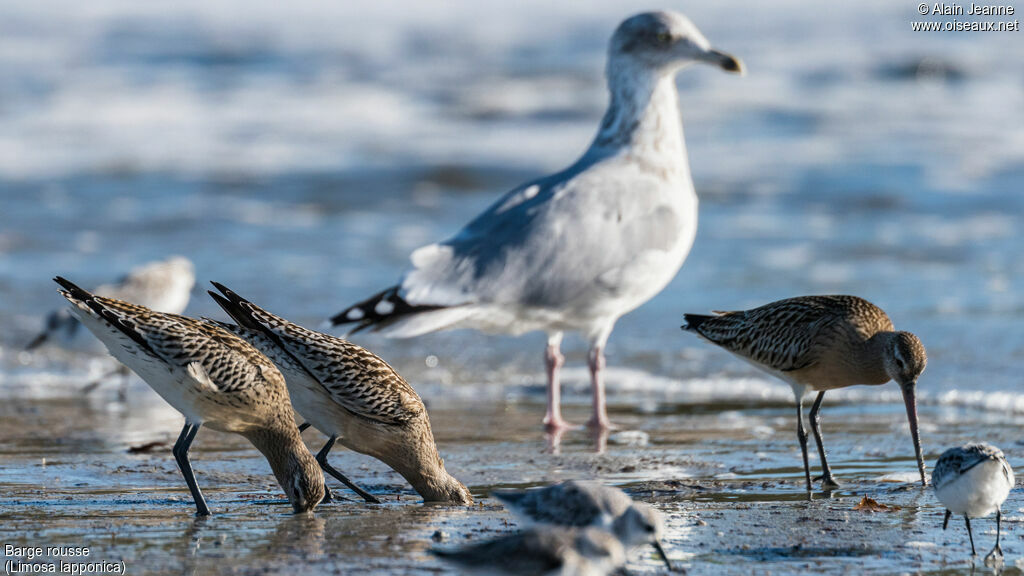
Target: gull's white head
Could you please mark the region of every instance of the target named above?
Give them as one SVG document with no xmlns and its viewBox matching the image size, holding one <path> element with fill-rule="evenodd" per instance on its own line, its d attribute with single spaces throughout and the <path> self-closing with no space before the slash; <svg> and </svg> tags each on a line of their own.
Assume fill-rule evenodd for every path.
<svg viewBox="0 0 1024 576">
<path fill-rule="evenodd" d="M 744 70 L 740 60 L 726 53 L 713 49 L 706 38 L 685 15 L 669 11 L 657 11 L 638 14 L 623 21 L 618 27 L 611 38 L 608 64 L 610 73 L 616 67 L 642 68 L 661 74 L 671 74 L 692 63 L 702 62 L 714 65 L 728 71 L 742 74 Z"/>
</svg>

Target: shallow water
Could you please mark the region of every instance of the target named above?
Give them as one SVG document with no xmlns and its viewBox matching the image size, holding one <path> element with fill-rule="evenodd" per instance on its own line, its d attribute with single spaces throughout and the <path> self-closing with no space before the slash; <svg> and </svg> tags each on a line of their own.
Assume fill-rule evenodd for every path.
<svg viewBox="0 0 1024 576">
<path fill-rule="evenodd" d="M 533 0 L 504 5 L 455 0 L 442 9 L 415 2 L 336 3 L 188 2 L 171 5 L 0 3 L 0 517 L 0 543 L 90 545 L 100 560 L 122 559 L 134 573 L 348 572 L 360 567 L 400 573 L 443 570 L 426 552 L 439 528 L 450 546 L 512 529 L 511 519 L 484 496 L 496 486 L 526 486 L 572 477 L 600 477 L 662 507 L 669 519 L 668 548 L 695 573 L 967 572 L 963 528 L 940 531 L 941 512 L 930 492 L 880 478 L 913 480 L 912 449 L 895 386 L 830 391 L 823 418 L 835 470 L 847 484 L 828 499 L 803 502 L 790 390 L 679 331 L 682 312 L 745 307 L 796 294 L 841 292 L 862 295 L 886 309 L 898 327 L 916 332 L 928 348 L 930 363 L 920 383 L 924 442 L 930 465 L 943 448 L 975 438 L 997 443 L 1017 464 L 1024 403 L 1017 367 L 1024 358 L 1024 199 L 1019 190 L 1024 164 L 1024 58 L 1020 33 L 910 33 L 916 5 L 880 0 L 831 6 L 827 14 L 803 2 L 704 4 L 685 7 L 715 46 L 743 57 L 749 72 L 743 79 L 703 67 L 685 71 L 678 79 L 691 165 L 701 202 L 698 240 L 681 274 L 657 297 L 619 322 L 608 346 L 610 414 L 626 429 L 648 433 L 646 447 L 609 442 L 601 455 L 584 432 L 569 433 L 555 455 L 538 429 L 544 395 L 540 335 L 514 338 L 450 332 L 397 343 L 366 334 L 358 338 L 405 374 L 428 403 L 445 460 L 484 503 L 470 510 L 423 507 L 393 472 L 341 449 L 332 459 L 376 494 L 401 496 L 383 506 L 332 503 L 310 518 L 292 518 L 262 459 L 242 440 L 203 430 L 195 446 L 195 462 L 216 517 L 198 522 L 167 448 L 129 455 L 128 447 L 176 438 L 181 419 L 137 380 L 122 406 L 109 385 L 84 401 L 77 389 L 110 367 L 102 357 L 56 350 L 21 353 L 48 311 L 63 304 L 49 279 L 59 273 L 87 286 L 103 283 L 142 262 L 178 253 L 193 259 L 201 283 L 213 278 L 283 316 L 310 325 L 397 280 L 414 248 L 447 237 L 509 187 L 571 162 L 589 142 L 604 106 L 601 72 L 605 39 L 618 20 L 648 4 L 600 1 L 585 10 Z M 577 422 L 588 417 L 584 345 L 569 337 L 565 370 L 567 414 Z M 1005 506 L 1007 565 L 1016 570 L 1022 502 L 1015 492 Z M 864 494 L 902 509 L 871 515 L 851 510 Z M 221 317 L 199 285 L 187 313 Z M 658 562 L 645 550 L 631 566 L 654 573 Z M 979 550 L 991 543 L 990 522 L 978 521 Z"/>
</svg>

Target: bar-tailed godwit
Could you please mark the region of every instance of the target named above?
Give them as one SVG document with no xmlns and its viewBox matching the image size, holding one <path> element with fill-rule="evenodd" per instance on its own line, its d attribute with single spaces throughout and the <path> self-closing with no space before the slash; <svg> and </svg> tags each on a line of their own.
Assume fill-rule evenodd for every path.
<svg viewBox="0 0 1024 576">
<path fill-rule="evenodd" d="M 402 475 L 426 501 L 471 504 L 472 496 L 463 484 L 448 473 L 438 452 L 425 406 L 409 383 L 383 360 L 368 350 L 339 338 L 306 329 L 270 313 L 246 300 L 219 283 L 213 282 L 223 295 L 211 291 L 210 295 L 239 325 L 222 325 L 247 339 L 276 362 L 284 374 L 296 409 L 314 427 L 330 438 L 317 457 L 323 468 L 368 500 L 376 500 L 328 464 L 327 456 L 336 441 L 355 451 L 377 458 Z"/>
<path fill-rule="evenodd" d="M 322 472 L 300 437 L 283 376 L 269 359 L 244 340 L 212 324 L 182 316 L 157 312 L 139 305 L 93 295 L 59 276 L 55 281 L 62 287 L 61 294 L 71 302 L 73 311 L 83 324 L 103 342 L 114 357 L 133 370 L 170 404 L 185 416 L 185 424 L 173 449 L 173 453 L 195 501 L 198 516 L 210 515 L 209 509 L 196 481 L 188 455 L 190 446 L 201 426 L 245 436 L 267 459 L 275 476 L 297 513 L 312 510 L 325 496 Z"/>
<path fill-rule="evenodd" d="M 820 430 L 819 408 L 826 391 L 856 385 L 878 385 L 894 380 L 900 387 L 905 404 L 922 484 L 926 484 L 925 466 L 920 442 L 915 392 L 917 381 L 927 362 L 925 348 L 915 334 L 895 330 L 891 321 L 883 310 L 860 297 L 838 295 L 834 296 L 808 296 L 785 299 L 745 311 L 718 312 L 713 316 L 686 313 L 683 329 L 694 333 L 790 384 L 796 398 L 798 414 L 797 433 L 801 447 L 808 492 L 812 487 L 803 414 L 803 399 L 808 390 L 818 392 L 810 413 L 812 426 L 822 464 L 822 488 L 829 489 L 839 487 L 828 464 Z"/>
</svg>

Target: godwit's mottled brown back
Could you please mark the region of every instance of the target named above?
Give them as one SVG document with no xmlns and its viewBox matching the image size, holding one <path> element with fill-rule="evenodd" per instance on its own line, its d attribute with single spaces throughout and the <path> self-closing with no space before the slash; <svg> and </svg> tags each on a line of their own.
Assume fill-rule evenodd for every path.
<svg viewBox="0 0 1024 576">
<path fill-rule="evenodd" d="M 219 393 L 242 393 L 287 395 L 283 377 L 269 359 L 249 343 L 235 335 L 209 323 L 179 315 L 155 312 L 147 308 L 119 300 L 95 296 L 91 299 L 102 307 L 101 315 L 109 322 L 120 324 L 124 331 L 144 349 L 169 365 L 185 369 L 194 362 L 202 366 Z"/>
<path fill-rule="evenodd" d="M 267 332 L 277 339 L 278 345 L 291 355 L 293 359 L 326 388 L 337 403 L 358 416 L 389 424 L 405 423 L 420 416 L 425 412 L 422 400 L 408 382 L 381 358 L 369 351 L 346 340 L 310 330 L 275 315 L 247 301 L 236 303 L 261 324 Z"/>
<path fill-rule="evenodd" d="M 268 312 L 248 301 L 221 284 L 212 282 L 221 294 L 211 291 L 210 295 L 239 325 L 227 328 L 249 339 L 283 369 L 297 409 L 311 425 L 331 438 L 317 457 L 329 472 L 326 455 L 336 440 L 354 450 L 375 457 L 402 474 L 425 500 L 472 504 L 472 496 L 466 487 L 448 473 L 437 450 L 426 409 L 412 387 L 384 361 L 367 350 L 339 338 L 306 329 Z M 338 472 L 336 477 L 351 487 L 351 483 Z"/>
<path fill-rule="evenodd" d="M 734 353 L 748 358 L 771 369 L 786 372 L 804 369 L 815 364 L 831 343 L 843 340 L 865 341 L 878 332 L 893 330 L 893 324 L 884 311 L 862 298 L 843 295 L 808 296 L 785 299 L 745 311 L 720 312 L 718 316 L 686 315 L 687 324 L 685 328 Z"/>
</svg>

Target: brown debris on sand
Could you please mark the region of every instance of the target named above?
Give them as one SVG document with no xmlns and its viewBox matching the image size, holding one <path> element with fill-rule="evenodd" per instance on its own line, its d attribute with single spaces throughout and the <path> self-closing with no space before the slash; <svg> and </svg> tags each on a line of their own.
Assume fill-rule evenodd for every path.
<svg viewBox="0 0 1024 576">
<path fill-rule="evenodd" d="M 860 502 L 852 509 L 854 510 L 868 512 L 894 512 L 900 510 L 901 506 L 891 505 L 887 505 L 879 502 L 865 495 Z"/>
</svg>

